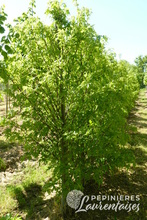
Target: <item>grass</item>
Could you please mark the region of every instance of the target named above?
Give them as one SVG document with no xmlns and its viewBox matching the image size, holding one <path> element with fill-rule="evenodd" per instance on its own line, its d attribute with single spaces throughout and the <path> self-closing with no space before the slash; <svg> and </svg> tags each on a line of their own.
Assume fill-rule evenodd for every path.
<svg viewBox="0 0 147 220">
<path fill-rule="evenodd" d="M 47 170 L 49 166 L 43 164 L 39 166 L 37 162 L 33 165 L 28 162 L 29 163 L 25 165 L 27 166 L 20 171 L 22 172 L 18 172 L 18 175 L 13 178 L 8 184 L 4 186 L 0 186 L 0 199 L 1 215 L 11 212 L 19 207 L 19 209 L 29 210 L 29 215 L 32 215 L 35 207 L 36 205 L 39 201 L 39 197 L 42 198 L 44 197 L 44 193 L 42 189 L 46 181 L 50 179 L 51 175 L 51 171 Z M 35 196 L 37 200 L 34 201 L 31 199 Z M 25 212 L 24 210 L 24 214 L 27 214 L 26 210 Z M 30 204 L 30 200 L 34 202 L 31 202 L 31 207 Z"/>
<path fill-rule="evenodd" d="M 12 216 L 10 213 L 0 218 L 0 220 L 23 220 L 21 218 L 17 216 L 13 217 Z"/>
<path fill-rule="evenodd" d="M 2 134 L 2 128 L 0 128 L 0 159 L 1 157 L 0 164 L 0 178 L 5 180 L 5 182 L 1 181 L 0 184 L 0 219 L 11 219 L 11 220 L 14 218 L 11 216 L 15 216 L 19 215 L 23 219 L 42 219 L 48 216 L 48 213 L 50 213 L 50 216 L 54 216 L 51 210 L 55 209 L 57 205 L 53 198 L 56 195 L 53 193 L 48 195 L 47 191 L 49 191 L 48 186 L 51 180 L 52 172 L 51 170 L 48 170 L 48 165 L 40 164 L 36 161 L 21 161 L 21 157 L 23 156 L 23 148 L 15 143 L 9 143 Z M 4 103 L 0 103 L 0 115 L 5 115 L 5 108 Z M 4 218 L 1 216 L 5 216 Z M 17 219 L 17 217 L 13 219 Z M 10 215 L 9 217 L 8 212 Z M 58 211 L 55 212 L 58 213 Z"/>
<path fill-rule="evenodd" d="M 2 171 L 6 169 L 6 165 L 5 161 L 1 158 L 0 159 L 0 171 Z"/>
<path fill-rule="evenodd" d="M 8 213 L 14 210 L 17 206 L 17 201 L 13 198 L 15 198 L 15 194 L 14 193 L 10 188 L 6 189 L 5 187 L 0 187 L 0 203 L 1 211 L 1 215 L 0 217 L 4 216 L 2 215 Z"/>
</svg>

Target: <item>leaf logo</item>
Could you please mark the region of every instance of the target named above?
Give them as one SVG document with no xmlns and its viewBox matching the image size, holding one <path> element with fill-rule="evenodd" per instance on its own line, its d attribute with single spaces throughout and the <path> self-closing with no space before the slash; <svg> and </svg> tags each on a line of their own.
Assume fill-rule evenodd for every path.
<svg viewBox="0 0 147 220">
<path fill-rule="evenodd" d="M 81 199 L 84 194 L 79 190 L 73 190 L 69 192 L 66 198 L 66 201 L 68 205 L 69 206 L 74 209 L 76 210 L 76 208 L 77 210 L 80 204 Z"/>
</svg>

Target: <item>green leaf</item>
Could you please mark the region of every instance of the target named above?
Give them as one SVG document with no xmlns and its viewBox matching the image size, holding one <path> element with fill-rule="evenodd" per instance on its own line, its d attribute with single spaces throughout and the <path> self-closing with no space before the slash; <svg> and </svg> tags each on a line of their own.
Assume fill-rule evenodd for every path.
<svg viewBox="0 0 147 220">
<path fill-rule="evenodd" d="M 3 49 L 1 53 L 5 60 L 6 58 L 7 60 L 7 54 Z"/>
<path fill-rule="evenodd" d="M 12 54 L 13 52 L 11 48 L 7 45 L 5 45 L 5 50 L 6 50 L 8 54 Z"/>
<path fill-rule="evenodd" d="M 5 30 L 0 24 L 0 32 L 2 35 L 5 31 Z"/>
<path fill-rule="evenodd" d="M 1 15 L 0 16 L 0 21 L 5 21 L 7 18 L 5 16 Z"/>
<path fill-rule="evenodd" d="M 19 38 L 20 34 L 19 36 L 19 33 L 16 33 L 15 36 L 15 38 Z"/>
<path fill-rule="evenodd" d="M 4 35 L 1 39 L 1 42 L 5 42 L 6 38 Z"/>
</svg>

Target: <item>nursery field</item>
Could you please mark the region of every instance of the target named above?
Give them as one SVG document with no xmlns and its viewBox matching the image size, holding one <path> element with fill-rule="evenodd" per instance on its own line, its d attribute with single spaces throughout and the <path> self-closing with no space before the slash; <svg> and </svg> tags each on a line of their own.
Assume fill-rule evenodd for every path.
<svg viewBox="0 0 147 220">
<path fill-rule="evenodd" d="M 48 186 L 52 179 L 52 172 L 47 169 L 48 165 L 39 164 L 37 160 L 21 160 L 23 153 L 23 146 L 13 143 L 9 143 L 1 133 L 0 140 L 0 217 L 4 216 L 9 213 L 13 216 L 18 216 L 22 219 L 35 220 L 57 220 L 62 219 L 60 209 L 60 203 L 58 198 L 55 193 L 49 193 Z M 130 220 L 143 220 L 147 219 L 147 212 L 146 214 L 147 206 L 147 93 L 144 88 L 141 92 L 135 106 L 128 119 L 128 123 L 132 126 L 134 126 L 138 129 L 132 129 L 131 134 L 131 138 L 128 145 L 132 147 L 132 151 L 135 153 L 136 165 L 129 168 L 129 170 L 125 169 L 118 169 L 112 176 L 108 175 L 105 176 L 103 183 L 100 187 L 92 182 L 87 185 L 85 190 L 85 194 L 94 195 L 140 195 L 140 202 L 139 211 L 137 212 L 118 211 L 117 213 L 114 211 L 99 211 L 101 210 L 90 211 L 86 213 L 77 213 L 76 216 L 69 214 L 69 219 L 83 219 L 88 220 L 93 219 L 121 220 L 125 219 Z M 1 109 L 4 109 L 4 107 L 1 102 Z"/>
<path fill-rule="evenodd" d="M 75 13 L 62 1 L 56 0 L 49 0 L 44 14 L 51 20 L 47 24 L 42 21 L 41 17 L 37 15 L 35 0 L 30 0 L 28 10 L 15 19 L 13 23 L 7 24 L 7 16 L 4 5 L 0 9 L 0 137 L 0 220 L 93 220 L 97 219 L 112 220 L 143 220 L 147 219 L 147 101 L 147 56 L 137 56 L 133 65 L 126 60 L 117 57 L 117 53 L 107 47 L 109 37 L 97 32 L 90 19 L 91 10 L 85 7 L 80 7 L 77 0 L 73 0 L 73 6 Z"/>
</svg>

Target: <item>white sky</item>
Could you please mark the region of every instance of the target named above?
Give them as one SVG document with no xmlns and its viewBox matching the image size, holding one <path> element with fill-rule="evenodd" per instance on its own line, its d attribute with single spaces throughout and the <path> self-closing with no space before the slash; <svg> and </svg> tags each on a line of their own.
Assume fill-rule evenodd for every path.
<svg viewBox="0 0 147 220">
<path fill-rule="evenodd" d="M 95 25 L 95 29 L 99 35 L 105 35 L 109 38 L 109 42 L 108 47 L 113 49 L 115 53 L 123 59 L 125 59 L 131 63 L 133 63 L 134 59 L 140 55 L 147 55 L 147 30 L 146 26 L 147 20 L 147 0 L 78 0 L 80 6 L 85 6 L 92 9 L 92 14 L 90 22 Z M 27 10 L 29 4 L 29 0 L 0 0 L 0 6 L 4 4 L 6 6 L 5 10 L 8 15 L 8 22 L 12 22 L 14 18 L 17 18 L 23 12 Z M 38 16 L 46 23 L 50 20 L 43 14 L 46 9 L 48 0 L 36 0 L 37 7 L 36 11 Z M 71 0 L 66 0 L 64 1 L 70 9 L 71 13 L 74 13 L 73 5 Z"/>
</svg>

